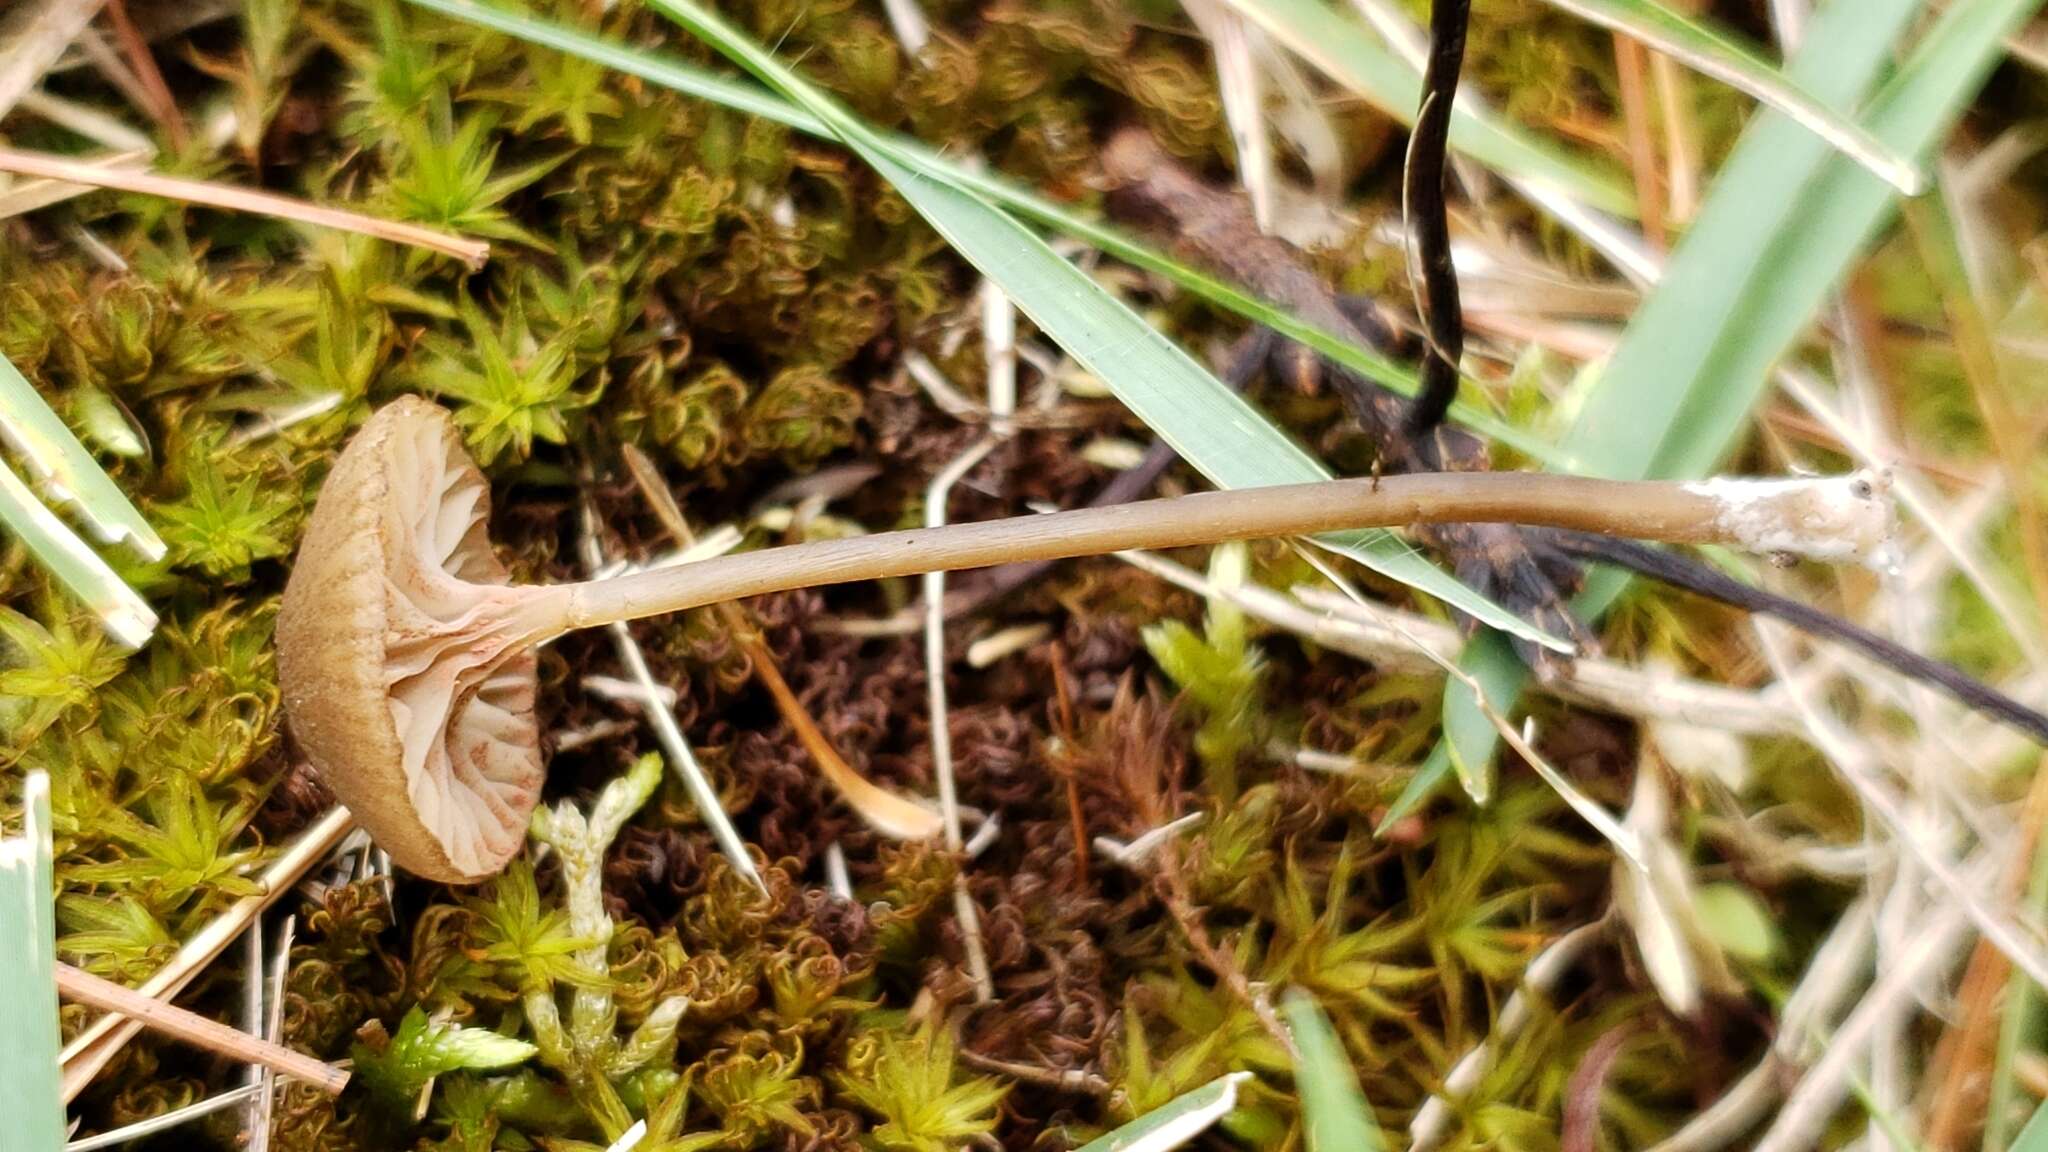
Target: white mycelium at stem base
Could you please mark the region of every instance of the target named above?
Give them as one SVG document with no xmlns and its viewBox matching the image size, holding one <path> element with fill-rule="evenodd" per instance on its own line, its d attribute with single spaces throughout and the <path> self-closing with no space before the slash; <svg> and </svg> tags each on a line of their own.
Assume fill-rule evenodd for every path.
<svg viewBox="0 0 2048 1152">
<path fill-rule="evenodd" d="M 1752 488 L 1616 482 L 1537 474 L 1422 474 L 1232 491 L 770 549 L 603 580 L 544 587 L 512 587 L 488 540 L 488 488 L 443 409 L 408 397 L 377 411 L 342 453 L 323 488 L 286 589 L 277 630 L 280 683 L 291 726 L 314 768 L 400 867 L 434 879 L 470 883 L 496 874 L 520 849 L 544 777 L 535 718 L 535 644 L 566 631 L 788 589 L 1003 563 L 1421 522 L 1518 522 L 1668 541 L 1736 543 L 1839 559 L 1868 553 L 1890 523 L 1882 492 L 1866 478 L 1818 478 Z"/>
</svg>

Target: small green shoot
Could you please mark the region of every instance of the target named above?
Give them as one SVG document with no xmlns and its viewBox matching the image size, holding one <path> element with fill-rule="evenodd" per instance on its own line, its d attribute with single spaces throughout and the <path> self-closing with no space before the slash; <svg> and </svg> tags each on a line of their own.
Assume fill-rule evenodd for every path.
<svg viewBox="0 0 2048 1152">
<path fill-rule="evenodd" d="M 954 1041 L 949 1031 L 929 1019 L 916 1032 L 877 1031 L 848 1057 L 847 1070 L 835 1079 L 844 1097 L 884 1121 L 866 1135 L 870 1144 L 883 1152 L 947 1152 L 964 1141 L 986 1140 L 996 1127 L 999 1106 L 1008 1087 L 988 1078 L 957 1079 Z"/>
<path fill-rule="evenodd" d="M 1198 708 L 1203 721 L 1195 736 L 1195 749 L 1203 762 L 1211 788 L 1227 803 L 1236 797 L 1237 762 L 1241 754 L 1260 738 L 1262 656 L 1250 642 L 1245 613 L 1233 602 L 1221 596 L 1209 600 L 1203 630 L 1199 633 L 1176 619 L 1145 627 L 1142 637 L 1153 659 Z M 1212 553 L 1209 579 L 1220 588 L 1235 588 L 1243 584 L 1248 562 L 1248 548 L 1240 542 L 1217 547 Z"/>
<path fill-rule="evenodd" d="M 433 1080 L 440 1075 L 463 1070 L 497 1070 L 523 1063 L 537 1053 L 535 1045 L 484 1029 L 431 1022 L 417 1004 L 406 1013 L 397 1032 L 380 1045 L 372 1041 L 358 1042 L 352 1049 L 356 1077 L 369 1094 L 373 1108 L 393 1120 L 395 1129 L 400 1131 L 423 1115 Z"/>
<path fill-rule="evenodd" d="M 437 91 L 423 119 L 407 119 L 400 130 L 406 162 L 390 185 L 394 206 L 401 217 L 451 232 L 512 241 L 543 250 L 548 245 L 514 221 L 502 202 L 548 173 L 560 160 L 544 161 L 501 173 L 495 171 L 496 148 L 488 141 L 494 118 L 486 113 L 472 113 L 456 123 L 445 91 Z"/>
</svg>

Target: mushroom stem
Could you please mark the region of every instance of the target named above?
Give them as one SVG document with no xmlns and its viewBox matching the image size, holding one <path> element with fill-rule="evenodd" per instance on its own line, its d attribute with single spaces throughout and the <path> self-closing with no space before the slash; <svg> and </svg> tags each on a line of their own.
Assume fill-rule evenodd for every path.
<svg viewBox="0 0 2048 1152">
<path fill-rule="evenodd" d="M 423 876 L 462 884 L 495 875 L 520 850 L 545 774 L 535 709 L 538 684 L 534 645 L 565 632 L 795 588 L 1023 561 L 1422 522 L 1516 522 L 1675 542 L 1726 542 L 1753 550 L 1843 560 L 1885 556 L 1890 522 L 1881 480 L 1869 477 L 1673 484 L 1621 483 L 1531 474 L 1431 474 L 1254 489 L 777 548 L 681 567 L 566 585 L 517 586 L 490 548 L 488 486 L 447 413 L 428 401 L 405 396 L 376 412 L 336 460 L 315 506 L 279 611 L 276 656 L 284 704 L 308 761 L 396 862 Z"/>
<path fill-rule="evenodd" d="M 559 631 L 655 616 L 735 599 L 801 588 L 1010 563 L 1351 529 L 1445 522 L 1520 523 L 1675 543 L 1713 543 L 1833 560 L 1877 558 L 1888 541 L 1890 519 L 1879 481 L 1866 475 L 1773 481 L 1722 480 L 1707 484 L 1607 480 L 1535 473 L 1424 473 L 1223 491 L 1038 515 L 801 544 L 732 555 L 689 565 L 549 588 L 548 613 L 560 613 Z"/>
</svg>

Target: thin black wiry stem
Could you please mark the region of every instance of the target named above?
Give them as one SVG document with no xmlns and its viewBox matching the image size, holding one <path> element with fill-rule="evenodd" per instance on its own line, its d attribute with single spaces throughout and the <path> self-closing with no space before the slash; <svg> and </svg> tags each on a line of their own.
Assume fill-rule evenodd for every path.
<svg viewBox="0 0 2048 1152">
<path fill-rule="evenodd" d="M 1465 49 L 1470 0 L 1432 0 L 1429 53 L 1424 73 L 1422 101 L 1412 132 L 1404 176 L 1403 200 L 1416 245 L 1428 347 L 1422 365 L 1421 389 L 1407 419 L 1411 432 L 1427 432 L 1442 422 L 1457 394 L 1464 335 L 1459 288 L 1452 259 L 1445 190 L 1449 130 Z"/>
<path fill-rule="evenodd" d="M 2048 745 L 2048 716 L 1993 688 L 1951 664 L 1916 652 L 1832 613 L 1747 584 L 1698 561 L 1643 542 L 1581 532 L 1559 531 L 1553 536 L 1565 552 L 1581 559 L 1613 564 L 1750 613 L 1773 616 L 1813 636 L 1844 643 L 1913 680 L 1933 685 L 1976 711 L 1996 717 Z"/>
</svg>

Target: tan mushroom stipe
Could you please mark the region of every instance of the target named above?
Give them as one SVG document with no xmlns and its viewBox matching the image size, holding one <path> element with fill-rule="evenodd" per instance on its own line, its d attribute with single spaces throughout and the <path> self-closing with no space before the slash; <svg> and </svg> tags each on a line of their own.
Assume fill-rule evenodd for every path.
<svg viewBox="0 0 2048 1152">
<path fill-rule="evenodd" d="M 1886 537 L 1889 506 L 1865 476 L 1688 486 L 1521 473 L 1419 474 L 1238 490 L 737 553 L 700 563 L 566 585 L 512 586 L 488 539 L 489 490 L 448 415 L 429 401 L 405 397 L 376 412 L 339 456 L 309 521 L 278 617 L 277 653 L 284 704 L 294 732 L 316 771 L 399 867 L 434 880 L 471 883 L 497 874 L 520 849 L 544 778 L 535 717 L 536 645 L 563 632 L 790 589 L 1026 561 L 1421 522 L 1517 522 L 1662 540 L 1808 549 L 1828 560 L 1866 556 Z"/>
</svg>

